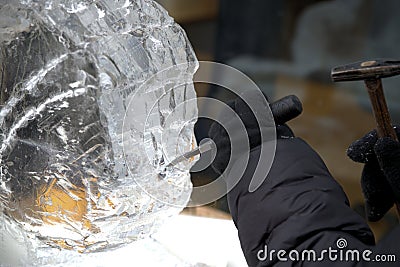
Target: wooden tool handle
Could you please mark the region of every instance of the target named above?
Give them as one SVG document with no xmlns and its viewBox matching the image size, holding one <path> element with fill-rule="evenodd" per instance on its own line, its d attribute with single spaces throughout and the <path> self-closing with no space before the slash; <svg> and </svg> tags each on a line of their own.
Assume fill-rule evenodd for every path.
<svg viewBox="0 0 400 267">
<path fill-rule="evenodd" d="M 381 79 L 369 79 L 364 81 L 365 82 L 369 95 L 373 109 L 373 111 L 377 125 L 377 131 L 378 137 L 389 137 L 394 140 L 398 141 L 396 133 L 392 125 L 390 115 L 387 106 L 382 85 Z M 400 222 L 400 203 L 396 202 L 395 204 L 398 218 Z"/>
<path fill-rule="evenodd" d="M 377 124 L 377 132 L 379 137 L 389 137 L 394 140 L 398 141 L 396 133 L 392 125 L 390 115 L 387 106 L 382 86 L 380 79 L 369 79 L 364 81 L 368 90 L 369 95 L 373 109 L 374 116 Z"/>
</svg>

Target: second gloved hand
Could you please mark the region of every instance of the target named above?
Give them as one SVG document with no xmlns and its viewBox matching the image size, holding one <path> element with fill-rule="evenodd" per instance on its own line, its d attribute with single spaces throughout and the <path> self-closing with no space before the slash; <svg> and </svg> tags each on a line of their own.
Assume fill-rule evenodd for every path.
<svg viewBox="0 0 400 267">
<path fill-rule="evenodd" d="M 369 133 L 359 140 L 350 145 L 347 154 L 354 162 L 365 163 L 362 174 L 361 181 L 361 185 L 365 200 L 367 217 L 371 221 L 377 221 L 381 219 L 393 205 L 396 202 L 400 203 L 400 143 L 391 139 L 386 137 L 382 138 L 378 138 L 375 130 Z M 400 129 L 395 128 L 398 137 L 400 135 Z"/>
</svg>

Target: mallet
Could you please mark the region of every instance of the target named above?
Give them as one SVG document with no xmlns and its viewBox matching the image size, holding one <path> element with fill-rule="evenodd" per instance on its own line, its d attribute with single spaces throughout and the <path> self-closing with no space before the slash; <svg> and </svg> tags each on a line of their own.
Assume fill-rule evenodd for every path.
<svg viewBox="0 0 400 267">
<path fill-rule="evenodd" d="M 333 68 L 331 74 L 332 80 L 335 82 L 364 80 L 369 95 L 373 110 L 373 113 L 376 121 L 378 137 L 389 137 L 394 140 L 398 141 L 397 135 L 392 125 L 382 86 L 381 78 L 391 77 L 400 74 L 400 61 L 392 60 L 384 60 L 375 60 L 358 62 Z M 400 204 L 396 203 L 397 212 L 400 218 Z"/>
<path fill-rule="evenodd" d="M 364 80 L 369 94 L 377 127 L 377 132 L 379 137 L 390 137 L 395 140 L 398 140 L 395 132 L 391 123 L 390 115 L 387 106 L 381 81 L 381 78 L 394 76 L 400 74 L 400 61 L 388 60 L 374 60 L 370 61 L 359 62 L 337 67 L 332 69 L 331 75 L 333 82 Z"/>
</svg>

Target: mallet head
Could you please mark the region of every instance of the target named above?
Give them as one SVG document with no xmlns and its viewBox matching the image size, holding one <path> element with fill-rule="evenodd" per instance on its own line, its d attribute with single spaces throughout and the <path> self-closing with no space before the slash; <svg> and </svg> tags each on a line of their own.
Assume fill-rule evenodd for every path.
<svg viewBox="0 0 400 267">
<path fill-rule="evenodd" d="M 364 80 L 377 79 L 394 76 L 400 74 L 400 61 L 396 60 L 378 59 L 379 60 L 363 61 L 354 63 L 333 68 L 331 74 L 332 81 L 336 82 L 345 81 L 351 81 Z"/>
</svg>

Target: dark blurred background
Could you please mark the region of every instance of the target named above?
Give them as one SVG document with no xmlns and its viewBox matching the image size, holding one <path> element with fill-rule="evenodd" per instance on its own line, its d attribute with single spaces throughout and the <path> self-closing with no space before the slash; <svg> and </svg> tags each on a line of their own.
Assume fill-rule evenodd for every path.
<svg viewBox="0 0 400 267">
<path fill-rule="evenodd" d="M 359 182 L 362 166 L 354 163 L 346 157 L 346 150 L 349 144 L 375 127 L 367 93 L 362 82 L 352 82 L 333 84 L 330 79 L 330 68 L 356 61 L 380 58 L 400 59 L 400 32 L 397 28 L 400 24 L 400 0 L 288 0 L 276 1 L 254 0 L 241 1 L 235 0 L 158 0 L 185 30 L 199 60 L 209 60 L 228 64 L 242 71 L 254 80 L 272 101 L 289 94 L 296 94 L 302 101 L 304 110 L 302 116 L 289 123 L 296 135 L 301 137 L 311 144 L 321 155 L 333 175 L 344 188 L 354 209 L 364 216 L 363 200 Z M 392 120 L 396 123 L 400 123 L 400 77 L 386 78 L 383 82 Z M 233 97 L 223 88 L 197 83 L 196 88 L 198 96 L 207 96 L 226 101 Z M 396 218 L 393 210 L 381 222 L 370 224 L 378 239 L 396 224 Z M 210 168 L 202 172 L 192 174 L 192 180 L 195 185 L 207 183 L 216 177 Z M 198 141 L 206 137 L 210 121 L 201 118 L 196 126 L 196 137 Z M 210 205 L 227 212 L 226 201 L 222 199 Z M 199 105 L 199 109 L 210 108 Z"/>
</svg>

